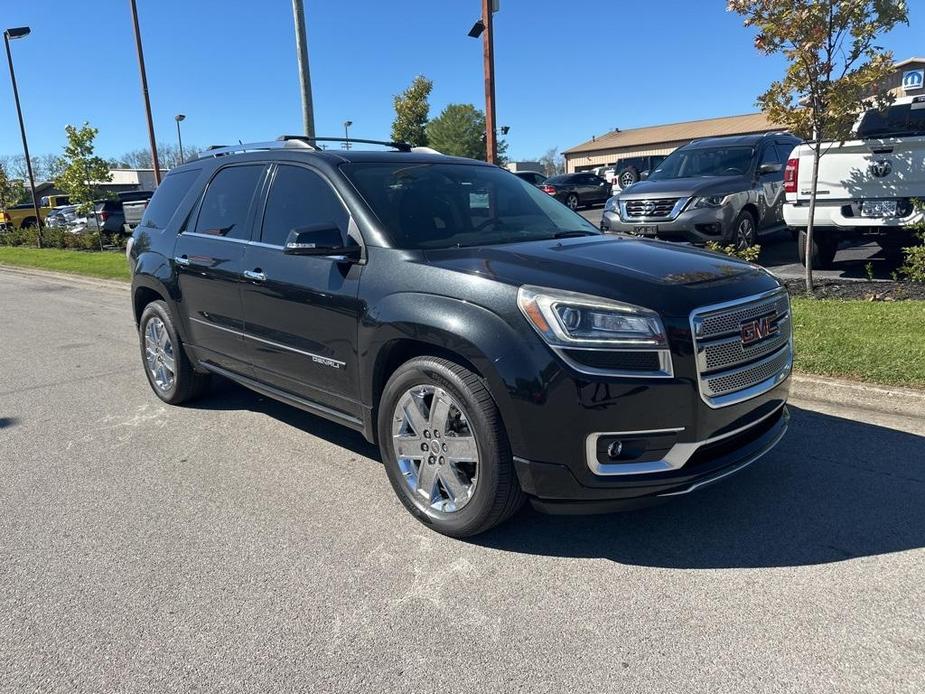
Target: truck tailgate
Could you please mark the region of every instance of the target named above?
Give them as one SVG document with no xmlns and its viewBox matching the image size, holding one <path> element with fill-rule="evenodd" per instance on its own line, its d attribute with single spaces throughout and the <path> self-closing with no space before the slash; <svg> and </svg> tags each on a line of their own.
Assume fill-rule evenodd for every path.
<svg viewBox="0 0 925 694">
<path fill-rule="evenodd" d="M 129 229 L 134 229 L 140 223 L 149 200 L 140 200 L 138 201 L 129 201 L 123 203 L 124 223 L 125 227 Z"/>
</svg>

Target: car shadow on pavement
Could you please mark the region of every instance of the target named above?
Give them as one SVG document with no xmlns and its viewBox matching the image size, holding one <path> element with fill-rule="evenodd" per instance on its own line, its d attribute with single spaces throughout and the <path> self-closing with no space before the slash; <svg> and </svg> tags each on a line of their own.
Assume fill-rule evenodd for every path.
<svg viewBox="0 0 925 694">
<path fill-rule="evenodd" d="M 7 428 L 15 425 L 18 423 L 18 419 L 14 417 L 0 417 L 0 429 Z"/>
<path fill-rule="evenodd" d="M 471 540 L 475 544 L 511 552 L 566 557 L 603 558 L 626 564 L 670 568 L 747 568 L 813 565 L 925 547 L 925 437 L 791 407 L 791 429 L 776 449 L 748 469 L 720 483 L 680 499 L 644 510 L 597 516 L 545 516 L 528 507 L 509 522 Z"/>
<path fill-rule="evenodd" d="M 380 461 L 378 448 L 366 441 L 362 434 L 352 429 L 259 394 L 224 378 L 214 377 L 212 387 L 208 395 L 188 405 L 190 407 L 207 410 L 248 410 L 265 414 L 300 430 L 378 462 Z"/>
</svg>

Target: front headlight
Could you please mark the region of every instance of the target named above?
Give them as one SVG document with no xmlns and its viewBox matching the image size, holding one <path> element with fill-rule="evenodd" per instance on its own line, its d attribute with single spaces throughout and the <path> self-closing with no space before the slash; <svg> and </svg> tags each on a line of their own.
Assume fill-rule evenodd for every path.
<svg viewBox="0 0 925 694">
<path fill-rule="evenodd" d="M 612 211 L 616 211 L 618 204 L 618 200 L 617 196 L 613 196 L 608 199 L 605 203 L 604 212 Z"/>
<path fill-rule="evenodd" d="M 726 195 L 713 195 L 709 196 L 703 196 L 694 198 L 692 205 L 693 208 L 718 208 L 723 206 L 727 201 L 730 196 Z"/>
<path fill-rule="evenodd" d="M 615 348 L 666 349 L 667 337 L 659 315 L 647 309 L 603 298 L 567 291 L 531 286 L 522 286 L 518 292 L 518 305 L 526 318 L 548 344 L 558 347 L 598 346 Z"/>
</svg>

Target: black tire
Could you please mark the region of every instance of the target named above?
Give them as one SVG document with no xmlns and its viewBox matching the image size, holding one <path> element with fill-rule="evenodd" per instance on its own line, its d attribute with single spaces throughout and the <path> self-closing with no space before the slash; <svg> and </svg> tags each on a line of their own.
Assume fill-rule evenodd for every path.
<svg viewBox="0 0 925 694">
<path fill-rule="evenodd" d="M 788 230 L 791 236 L 792 240 L 796 241 L 799 237 L 799 229 L 791 227 L 789 227 Z"/>
<path fill-rule="evenodd" d="M 169 404 L 178 405 L 201 396 L 209 388 L 210 376 L 195 371 L 187 355 L 181 339 L 173 323 L 168 307 L 164 301 L 158 300 L 148 304 L 142 313 L 139 323 L 139 337 L 142 365 L 151 388 L 160 399 Z M 146 332 L 149 322 L 156 318 L 160 319 L 166 330 L 170 343 L 175 368 L 173 382 L 166 388 L 158 384 L 154 375 L 148 365 L 146 351 Z"/>
<path fill-rule="evenodd" d="M 417 519 L 442 534 L 459 538 L 472 536 L 485 531 L 505 521 L 520 509 L 526 498 L 519 485 L 514 468 L 508 437 L 495 402 L 481 379 L 463 366 L 443 358 L 419 357 L 406 362 L 394 372 L 385 387 L 379 402 L 378 421 L 378 442 L 390 483 L 404 506 Z M 478 449 L 478 476 L 471 498 L 460 510 L 448 512 L 434 510 L 414 495 L 401 471 L 393 443 L 392 427 L 395 410 L 404 394 L 416 386 L 433 386 L 442 389 L 462 407 Z"/>
<path fill-rule="evenodd" d="M 821 230 L 814 230 L 812 248 L 812 268 L 822 270 L 831 269 L 838 246 L 837 237 L 832 236 Z M 800 265 L 806 266 L 806 229 L 800 229 L 797 242 Z"/>
<path fill-rule="evenodd" d="M 580 206 L 580 201 L 579 196 L 575 193 L 570 193 L 566 196 L 565 203 L 571 210 L 576 211 Z"/>
<path fill-rule="evenodd" d="M 618 178 L 618 183 L 621 189 L 624 189 L 640 180 L 640 174 L 637 168 L 633 166 L 629 166 L 619 173 Z"/>
<path fill-rule="evenodd" d="M 21 225 L 20 228 L 24 230 L 37 228 L 38 224 L 35 218 L 30 217 L 24 220 Z"/>
<path fill-rule="evenodd" d="M 734 245 L 739 251 L 754 245 L 757 243 L 757 229 L 755 217 L 749 210 L 742 210 L 737 216 L 730 227 L 727 231 L 724 238 L 724 243 Z"/>
</svg>

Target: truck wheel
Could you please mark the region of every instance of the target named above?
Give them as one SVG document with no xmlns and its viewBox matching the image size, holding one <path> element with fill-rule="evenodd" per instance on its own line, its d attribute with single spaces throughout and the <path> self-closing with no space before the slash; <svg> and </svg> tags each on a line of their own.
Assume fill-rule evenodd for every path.
<svg viewBox="0 0 925 694">
<path fill-rule="evenodd" d="M 812 268 L 821 270 L 830 269 L 837 251 L 838 245 L 837 237 L 832 236 L 821 230 L 815 230 L 813 235 L 812 254 Z M 801 265 L 806 266 L 806 230 L 802 228 L 799 232 L 798 242 L 798 254 Z"/>
<path fill-rule="evenodd" d="M 176 405 L 196 398 L 203 394 L 209 385 L 210 379 L 209 375 L 196 372 L 186 354 L 179 336 L 174 326 L 166 303 L 162 301 L 153 301 L 144 308 L 139 324 L 140 345 L 142 360 L 149 383 L 157 396 L 166 403 Z"/>
<path fill-rule="evenodd" d="M 432 357 L 421 357 L 410 360 L 397 369 L 386 385 L 379 403 L 378 434 L 380 449 L 390 483 L 403 504 L 419 521 L 448 536 L 467 537 L 483 532 L 507 519 L 521 507 L 526 498 L 518 484 L 509 443 L 497 406 L 480 378 L 469 370 L 449 360 Z"/>
<path fill-rule="evenodd" d="M 640 180 L 640 175 L 638 169 L 630 165 L 619 174 L 618 181 L 622 190 L 637 182 Z"/>
</svg>

